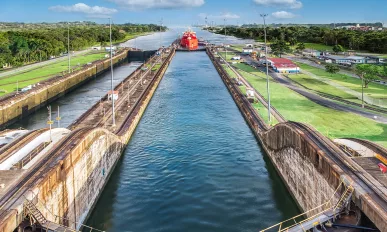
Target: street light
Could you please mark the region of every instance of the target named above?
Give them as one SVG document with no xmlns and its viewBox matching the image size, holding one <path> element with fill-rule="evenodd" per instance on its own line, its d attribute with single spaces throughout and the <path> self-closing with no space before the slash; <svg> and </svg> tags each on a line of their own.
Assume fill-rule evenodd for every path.
<svg viewBox="0 0 387 232">
<path fill-rule="evenodd" d="M 112 31 L 111 22 L 111 18 L 109 18 L 110 30 L 110 55 L 111 73 L 111 89 L 112 107 L 112 125 L 114 128 L 115 124 L 115 106 L 114 93 L 113 78 L 114 80 L 113 67 L 113 63 L 112 54 L 113 56 L 112 47 Z"/>
<path fill-rule="evenodd" d="M 225 58 L 227 64 L 227 54 L 226 39 L 226 19 L 224 19 L 224 31 L 225 39 L 224 44 L 225 54 Z"/>
<path fill-rule="evenodd" d="M 68 42 L 67 40 L 68 44 L 68 71 L 70 74 L 71 70 L 71 62 L 70 49 L 70 45 L 69 30 L 69 22 L 68 24 Z"/>
<path fill-rule="evenodd" d="M 163 22 L 163 18 L 161 18 L 160 23 L 160 31 L 159 29 L 160 33 L 160 44 L 159 48 L 163 47 L 162 46 L 162 30 Z"/>
<path fill-rule="evenodd" d="M 265 51 L 265 55 L 266 73 L 267 85 L 268 103 L 268 117 L 269 125 L 271 122 L 271 103 L 270 98 L 269 81 L 268 69 L 267 54 L 267 39 L 266 26 L 265 17 L 269 16 L 267 15 L 269 14 L 261 14 L 259 15 L 263 18 L 264 24 L 264 33 Z"/>
</svg>

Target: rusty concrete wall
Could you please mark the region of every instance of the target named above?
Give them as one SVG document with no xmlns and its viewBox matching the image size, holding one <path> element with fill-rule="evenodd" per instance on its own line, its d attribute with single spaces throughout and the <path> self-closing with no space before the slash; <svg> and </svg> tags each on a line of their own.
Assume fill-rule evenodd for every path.
<svg viewBox="0 0 387 232">
<path fill-rule="evenodd" d="M 41 85 L 27 92 L 11 98 L 0 101 L 0 128 L 3 128 L 13 123 L 19 119 L 24 117 L 66 93 L 70 91 L 79 85 L 89 80 L 96 75 L 110 68 L 110 59 L 106 59 L 95 63 L 95 65 L 85 67 L 85 68 L 63 77 L 55 77 L 45 81 L 41 82 Z M 127 58 L 127 50 L 124 51 L 116 55 L 113 59 L 113 63 L 116 64 L 121 62 Z"/>
<path fill-rule="evenodd" d="M 76 145 L 64 158 L 44 176 L 34 189 L 37 194 L 39 200 L 37 206 L 42 213 L 48 220 L 69 226 L 73 228 L 80 226 L 74 222 L 83 222 L 101 192 L 109 177 L 122 152 L 124 145 L 117 136 L 104 129 L 95 129 L 90 132 L 80 141 Z"/>
<path fill-rule="evenodd" d="M 224 71 L 222 67 L 216 63 L 218 61 L 209 53 L 211 59 L 234 100 L 251 129 L 258 139 L 283 180 L 285 184 L 302 211 L 308 211 L 330 200 L 332 195 L 335 203 L 343 190 L 342 188 L 335 197 L 333 194 L 340 183 L 340 170 L 333 170 L 331 161 L 319 155 L 317 148 L 304 139 L 294 128 L 281 124 L 268 131 L 263 127 L 258 126 L 265 123 L 260 116 L 252 117 L 251 112 L 255 111 L 248 101 L 242 101 L 243 95 L 240 91 L 236 91 L 233 87 L 234 84 L 227 75 L 224 75 Z"/>
<path fill-rule="evenodd" d="M 155 80 L 148 90 L 134 113 L 130 118 L 130 125 L 123 133 L 118 136 L 102 128 L 97 128 L 88 133 L 82 140 L 77 142 L 73 149 L 67 152 L 61 160 L 57 161 L 48 173 L 44 174 L 33 190 L 37 195 L 37 199 L 34 199 L 38 208 L 48 220 L 75 228 L 79 228 L 78 222 L 82 223 L 87 217 L 102 191 L 104 186 L 118 161 L 124 148 L 134 131 L 159 84 L 174 54 L 174 51 L 160 68 Z"/>
<path fill-rule="evenodd" d="M 336 189 L 340 183 L 340 174 L 341 170 L 335 170 L 332 162 L 328 159 L 315 147 L 311 144 L 297 131 L 284 123 L 276 126 L 267 132 L 260 135 L 263 147 L 296 201 L 300 207 L 304 212 L 310 210 L 327 202 L 333 197 L 332 202 L 337 202 L 344 189 L 339 189 L 338 194 L 334 195 Z M 317 212 L 310 212 L 311 215 Z"/>
<path fill-rule="evenodd" d="M 280 123 L 270 129 L 265 129 L 259 126 L 264 122 L 260 116 L 256 117 L 252 117 L 251 113 L 254 109 L 248 102 L 240 100 L 245 97 L 239 92 L 232 89 L 235 85 L 225 73 L 222 67 L 217 62 L 209 51 L 207 51 L 216 68 L 242 114 L 266 152 L 271 161 L 293 197 L 297 202 L 301 210 L 307 211 L 329 200 L 333 193 L 343 179 L 346 185 L 352 183 L 355 191 L 352 196 L 352 200 L 361 211 L 383 232 L 387 232 L 387 217 L 386 210 L 381 207 L 375 194 L 368 187 L 358 183 L 359 179 L 356 175 L 350 173 L 346 173 L 314 143 L 302 132 L 286 123 Z M 335 196 L 335 202 L 345 189 L 341 186 Z"/>
</svg>

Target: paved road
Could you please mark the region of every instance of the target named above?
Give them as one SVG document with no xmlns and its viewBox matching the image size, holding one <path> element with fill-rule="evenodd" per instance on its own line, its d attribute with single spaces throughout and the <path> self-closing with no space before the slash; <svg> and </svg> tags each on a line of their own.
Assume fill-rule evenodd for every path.
<svg viewBox="0 0 387 232">
<path fill-rule="evenodd" d="M 282 75 L 271 70 L 269 70 L 269 75 L 275 80 L 279 83 L 300 94 L 312 101 L 316 103 L 325 107 L 337 110 L 354 113 L 359 115 L 376 121 L 382 123 L 387 124 L 387 117 L 368 112 L 361 109 L 355 108 L 337 103 L 328 99 L 322 97 L 314 93 L 309 92 L 303 88 L 300 87 L 294 84 L 288 79 Z M 244 59 L 260 69 L 261 71 L 265 72 L 265 67 L 257 67 L 257 61 L 252 59 L 250 56 L 243 56 Z M 377 117 L 375 120 L 375 115 Z"/>
<path fill-rule="evenodd" d="M 325 67 L 322 65 L 321 65 L 309 60 L 300 58 L 301 57 L 291 56 L 284 56 L 287 58 L 294 61 L 309 65 L 320 69 L 324 69 L 325 71 Z M 341 74 L 347 75 L 358 79 L 360 78 L 355 74 L 349 71 L 343 70 L 342 69 L 338 72 Z M 383 85 L 387 85 L 387 82 L 381 83 L 383 82 L 374 82 L 374 83 Z"/>
<path fill-rule="evenodd" d="M 64 57 L 60 57 L 53 59 L 32 64 L 27 65 L 7 71 L 0 72 L 0 78 L 5 77 L 10 75 L 14 75 L 19 73 L 27 71 L 44 66 L 61 61 L 66 60 L 69 58 L 66 56 L 62 56 Z M 85 49 L 87 50 L 77 51 L 73 53 L 72 57 L 75 56 L 81 55 L 91 51 L 91 49 Z"/>
</svg>

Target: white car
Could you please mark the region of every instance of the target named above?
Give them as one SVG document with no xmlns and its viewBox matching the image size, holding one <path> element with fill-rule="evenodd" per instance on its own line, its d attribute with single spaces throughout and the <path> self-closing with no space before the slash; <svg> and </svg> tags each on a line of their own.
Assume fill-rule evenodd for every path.
<svg viewBox="0 0 387 232">
<path fill-rule="evenodd" d="M 232 60 L 240 60 L 242 58 L 239 56 L 235 56 L 230 59 Z"/>
</svg>

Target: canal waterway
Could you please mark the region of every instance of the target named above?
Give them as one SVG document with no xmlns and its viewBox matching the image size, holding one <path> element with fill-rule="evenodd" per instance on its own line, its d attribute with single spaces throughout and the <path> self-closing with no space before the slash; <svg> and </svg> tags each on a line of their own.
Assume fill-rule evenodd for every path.
<svg viewBox="0 0 387 232">
<path fill-rule="evenodd" d="M 54 127 L 58 127 L 57 121 L 54 120 L 57 116 L 57 109 L 59 105 L 59 112 L 61 117 L 60 124 L 61 127 L 67 127 L 75 120 L 85 112 L 93 105 L 100 100 L 101 97 L 104 96 L 111 87 L 111 75 L 110 71 L 99 75 L 83 85 L 77 88 L 73 91 L 54 101 L 50 104 L 52 108 L 52 118 L 55 122 Z M 47 127 L 48 111 L 46 107 L 42 107 L 42 108 L 33 113 L 26 118 L 11 125 L 10 128 L 25 128 L 30 130 Z M 142 63 L 133 62 L 131 63 L 126 63 L 114 68 L 114 86 L 118 84 L 134 71 Z"/>
<path fill-rule="evenodd" d="M 140 122 L 130 142 L 97 203 L 86 224 L 96 228 L 108 231 L 162 232 L 178 231 L 257 231 L 295 215 L 299 213 L 296 205 L 255 138 L 205 52 L 188 53 L 182 52 L 176 54 Z M 152 41 L 152 36 L 155 44 L 157 36 L 152 35 L 142 39 Z M 221 42 L 222 36 L 210 34 Z M 203 36 L 209 32 L 200 31 L 197 36 Z M 170 31 L 170 37 L 176 38 Z M 237 40 L 231 36 L 228 40 Z M 149 42 L 148 49 L 152 49 Z"/>
<path fill-rule="evenodd" d="M 105 72 L 92 80 L 79 87 L 73 91 L 54 101 L 50 104 L 52 108 L 52 117 L 54 120 L 57 116 L 57 109 L 59 105 L 61 118 L 60 125 L 62 127 L 66 127 L 70 124 L 86 111 L 102 97 L 111 87 L 111 76 L 110 72 Z M 148 35 L 139 37 L 120 44 L 121 47 L 136 47 L 145 50 L 155 50 L 159 48 L 160 44 L 163 46 L 168 46 L 187 28 L 173 28 L 165 32 L 158 32 Z M 46 107 L 43 107 L 30 115 L 26 118 L 11 125 L 7 128 L 23 128 L 31 130 L 47 127 L 48 111 Z M 202 37 L 214 43 L 221 43 L 226 40 L 229 44 L 251 42 L 251 41 L 239 39 L 235 37 L 218 35 L 202 30 L 198 30 L 198 37 Z M 114 85 L 116 85 L 134 71 L 141 63 L 137 63 L 126 63 L 114 68 Z M 55 121 L 54 127 L 58 126 L 57 122 Z"/>
</svg>

